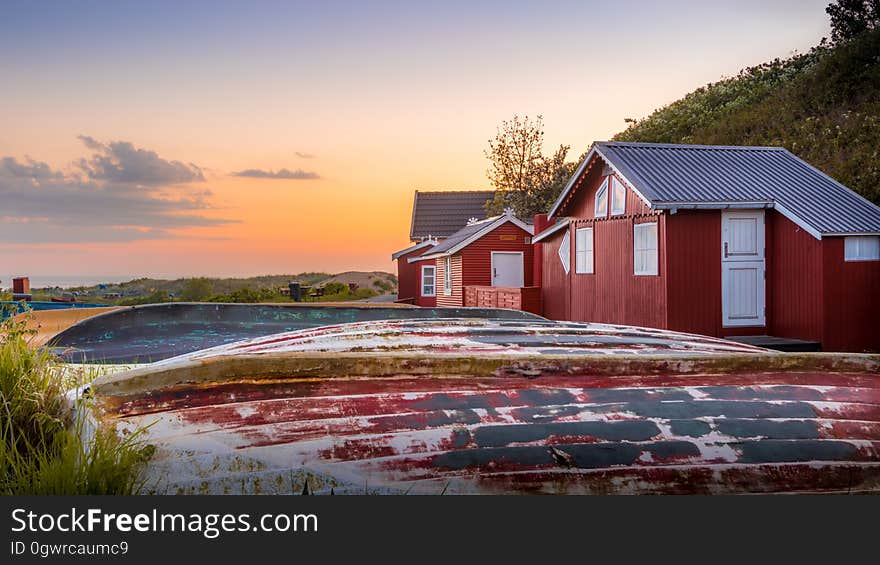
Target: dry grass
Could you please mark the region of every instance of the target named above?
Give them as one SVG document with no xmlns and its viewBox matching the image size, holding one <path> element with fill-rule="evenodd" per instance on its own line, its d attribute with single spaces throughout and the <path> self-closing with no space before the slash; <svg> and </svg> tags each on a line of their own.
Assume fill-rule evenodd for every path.
<svg viewBox="0 0 880 565">
<path fill-rule="evenodd" d="M 46 350 L 32 347 L 29 340 L 34 334 L 21 319 L 8 318 L 0 322 L 0 494 L 135 494 L 144 486 L 141 472 L 153 449 L 143 441 L 143 429 L 121 437 L 114 429 L 107 427 L 92 429 L 84 411 L 89 409 L 87 400 L 77 399 L 75 411 L 64 396 L 71 385 L 55 358 Z"/>
</svg>

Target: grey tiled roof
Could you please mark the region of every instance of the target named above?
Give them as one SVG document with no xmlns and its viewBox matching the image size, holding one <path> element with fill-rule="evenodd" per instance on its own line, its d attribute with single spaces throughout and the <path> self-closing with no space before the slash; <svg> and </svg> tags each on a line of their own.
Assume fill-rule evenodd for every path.
<svg viewBox="0 0 880 565">
<path fill-rule="evenodd" d="M 430 236 L 443 238 L 451 235 L 466 225 L 470 218 L 486 219 L 487 215 L 483 205 L 494 197 L 494 191 L 465 191 L 431 192 L 415 191 L 411 228 L 411 240 L 417 240 Z"/>
<path fill-rule="evenodd" d="M 594 148 L 656 208 L 672 207 L 676 204 L 767 203 L 786 215 L 793 216 L 820 234 L 837 234 L 863 232 L 880 232 L 880 208 L 786 150 L 778 147 L 710 146 L 617 142 L 597 142 Z"/>
</svg>

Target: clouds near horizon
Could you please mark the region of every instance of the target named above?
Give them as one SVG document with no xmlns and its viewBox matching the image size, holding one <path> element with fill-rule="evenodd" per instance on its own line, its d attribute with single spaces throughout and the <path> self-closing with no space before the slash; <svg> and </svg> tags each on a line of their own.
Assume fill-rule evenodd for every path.
<svg viewBox="0 0 880 565">
<path fill-rule="evenodd" d="M 197 185 L 206 181 L 201 169 L 195 164 L 161 158 L 155 151 L 136 147 L 128 141 L 102 142 L 83 134 L 80 139 L 91 154 L 76 161 L 65 171 L 29 157 L 20 160 L 10 156 L 0 157 L 0 200 L 3 204 L 0 214 L 0 243 L 46 243 L 117 242 L 178 237 L 169 230 L 224 225 L 234 220 L 206 216 L 205 212 L 212 208 L 210 190 Z"/>
<path fill-rule="evenodd" d="M 293 171 L 283 168 L 276 171 L 257 169 L 248 169 L 231 173 L 232 176 L 241 177 L 263 179 L 309 180 L 320 179 L 321 177 L 316 172 L 299 169 Z"/>
</svg>

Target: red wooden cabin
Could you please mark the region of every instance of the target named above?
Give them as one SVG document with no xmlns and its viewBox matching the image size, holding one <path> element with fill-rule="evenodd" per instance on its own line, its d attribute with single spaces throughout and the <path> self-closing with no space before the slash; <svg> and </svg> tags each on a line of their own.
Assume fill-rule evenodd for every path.
<svg viewBox="0 0 880 565">
<path fill-rule="evenodd" d="M 487 215 L 484 208 L 486 202 L 493 199 L 495 191 L 415 191 L 411 221 L 410 240 L 415 244 L 393 254 L 392 260 L 397 261 L 398 281 L 398 301 L 423 306 L 435 306 L 435 290 L 430 284 L 430 277 L 434 275 L 434 261 L 418 262 L 411 260 L 419 255 L 424 254 L 428 245 L 434 245 L 461 229 L 472 219 L 484 219 Z"/>
<path fill-rule="evenodd" d="M 697 146 L 614 142 L 596 142 L 545 219 L 535 218 L 544 316 L 554 319 L 616 323 L 669 329 L 721 337 L 766 335 L 819 342 L 824 350 L 880 351 L 880 209 L 782 148 Z"/>
<path fill-rule="evenodd" d="M 478 304 L 465 304 L 465 287 L 473 286 L 503 288 L 522 293 L 519 289 L 532 286 L 533 256 L 533 246 L 531 240 L 533 228 L 509 213 L 503 215 L 471 223 L 429 250 L 418 259 L 422 261 L 430 260 L 436 263 L 436 305 L 453 307 L 474 306 Z M 524 309 L 537 310 L 536 304 L 528 303 Z"/>
</svg>

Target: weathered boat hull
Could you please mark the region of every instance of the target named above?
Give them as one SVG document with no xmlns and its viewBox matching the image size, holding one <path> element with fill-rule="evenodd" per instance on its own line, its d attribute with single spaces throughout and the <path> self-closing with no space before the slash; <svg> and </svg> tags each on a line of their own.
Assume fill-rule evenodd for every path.
<svg viewBox="0 0 880 565">
<path fill-rule="evenodd" d="M 622 494 L 880 492 L 880 358 L 866 355 L 780 354 L 709 338 L 619 326 L 448 320 L 351 324 L 264 338 L 193 354 L 97 381 L 92 389 L 104 419 L 132 427 L 150 425 L 149 434 L 158 449 L 149 473 L 156 492 L 189 493 L 324 493 L 511 493 Z"/>
<path fill-rule="evenodd" d="M 260 336 L 342 323 L 396 319 L 425 319 L 454 317 L 534 320 L 542 318 L 522 311 L 478 308 L 416 308 L 399 305 L 341 304 L 337 305 L 294 303 L 278 304 L 176 303 L 166 303 L 122 308 L 89 319 L 70 327 L 54 336 L 50 343 L 65 361 L 73 363 L 148 363 L 204 349 Z"/>
</svg>

